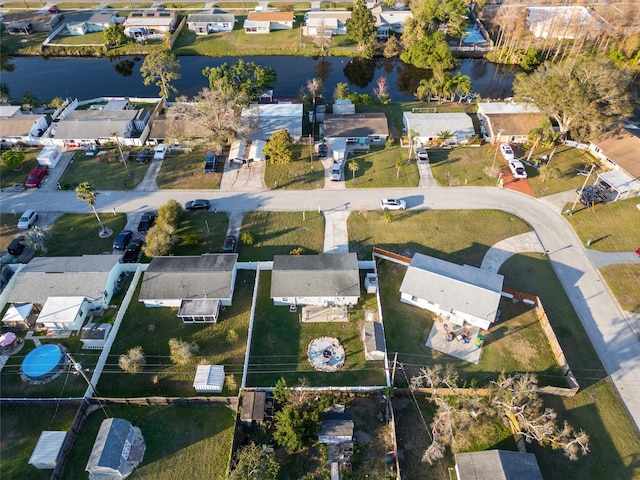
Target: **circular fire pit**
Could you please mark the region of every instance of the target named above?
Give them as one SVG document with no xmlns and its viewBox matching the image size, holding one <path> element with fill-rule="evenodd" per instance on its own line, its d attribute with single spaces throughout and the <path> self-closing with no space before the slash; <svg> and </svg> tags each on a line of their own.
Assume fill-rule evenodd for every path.
<svg viewBox="0 0 640 480">
<path fill-rule="evenodd" d="M 333 372 L 338 370 L 344 366 L 345 358 L 345 353 L 344 348 L 340 343 L 338 339 L 333 337 L 320 337 L 310 341 L 308 348 L 308 358 L 312 367 L 317 370 L 327 372 Z"/>
</svg>

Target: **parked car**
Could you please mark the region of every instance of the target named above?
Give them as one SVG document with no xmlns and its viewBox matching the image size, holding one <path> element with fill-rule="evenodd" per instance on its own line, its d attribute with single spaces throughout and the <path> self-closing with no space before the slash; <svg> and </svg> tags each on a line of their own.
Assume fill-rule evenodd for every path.
<svg viewBox="0 0 640 480">
<path fill-rule="evenodd" d="M 145 147 L 138 154 L 136 158 L 136 162 L 139 164 L 145 164 L 149 162 L 153 157 L 153 153 L 150 149 Z"/>
<path fill-rule="evenodd" d="M 197 200 L 190 201 L 186 203 L 185 208 L 188 211 L 202 210 L 206 211 L 210 209 L 210 203 L 208 200 L 202 199 L 195 199 Z"/>
<path fill-rule="evenodd" d="M 318 145 L 318 156 L 322 158 L 326 157 L 327 153 L 327 145 L 323 143 Z"/>
<path fill-rule="evenodd" d="M 222 250 L 222 253 L 234 253 L 236 250 L 237 240 L 235 236 L 227 236 L 225 239 Z"/>
<path fill-rule="evenodd" d="M 400 199 L 395 199 L 390 198 L 386 199 L 382 199 L 380 203 L 381 209 L 385 210 L 404 210 L 406 207 L 406 202 Z"/>
<path fill-rule="evenodd" d="M 586 206 L 590 206 L 597 203 L 601 203 L 605 202 L 605 198 L 600 192 L 596 191 L 589 190 L 587 191 L 583 190 L 582 194 L 581 194 L 579 199 L 581 204 Z"/>
<path fill-rule="evenodd" d="M 142 248 L 144 244 L 143 239 L 135 238 L 129 242 L 120 261 L 122 263 L 134 263 L 138 262 Z"/>
<path fill-rule="evenodd" d="M 503 157 L 506 161 L 515 160 L 515 155 L 512 148 L 511 147 L 508 143 L 504 143 L 500 144 L 500 150 Z"/>
<path fill-rule="evenodd" d="M 428 163 L 429 161 L 428 151 L 424 148 L 419 146 L 416 150 L 416 157 L 419 161 L 423 162 Z"/>
<path fill-rule="evenodd" d="M 518 180 L 527 178 L 527 173 L 525 168 L 522 162 L 518 160 L 510 160 L 508 164 L 510 170 L 514 178 Z"/>
<path fill-rule="evenodd" d="M 334 181 L 341 181 L 342 179 L 342 173 L 341 164 L 338 162 L 334 161 L 331 173 L 331 180 Z"/>
<path fill-rule="evenodd" d="M 40 187 L 42 182 L 46 176 L 49 172 L 49 167 L 46 165 L 38 165 L 37 167 L 31 170 L 24 185 L 28 188 L 33 188 Z"/>
<path fill-rule="evenodd" d="M 51 7 L 47 10 L 47 13 L 52 14 L 57 14 L 61 13 L 61 9 L 55 5 Z"/>
<path fill-rule="evenodd" d="M 24 250 L 25 246 L 22 242 L 26 239 L 23 235 L 18 237 L 14 238 L 10 243 L 7 249 L 8 253 L 12 255 L 17 256 L 21 254 Z"/>
<path fill-rule="evenodd" d="M 133 236 L 133 232 L 130 230 L 123 230 L 117 236 L 113 243 L 113 250 L 124 250 Z"/>
<path fill-rule="evenodd" d="M 157 216 L 156 212 L 145 212 L 142 217 L 139 223 L 137 228 L 138 232 L 147 232 L 155 223 Z"/>
<path fill-rule="evenodd" d="M 164 144 L 160 144 L 155 147 L 153 157 L 154 160 L 162 160 L 166 157 L 165 156 L 169 151 L 168 145 Z"/>
<path fill-rule="evenodd" d="M 204 172 L 207 173 L 214 173 L 214 172 L 216 168 L 216 161 L 217 157 L 215 153 L 210 153 L 206 155 L 205 161 Z"/>
<path fill-rule="evenodd" d="M 23 213 L 18 222 L 17 227 L 19 229 L 27 229 L 31 227 L 35 222 L 37 220 L 38 216 L 36 211 L 32 209 L 28 209 Z"/>
</svg>

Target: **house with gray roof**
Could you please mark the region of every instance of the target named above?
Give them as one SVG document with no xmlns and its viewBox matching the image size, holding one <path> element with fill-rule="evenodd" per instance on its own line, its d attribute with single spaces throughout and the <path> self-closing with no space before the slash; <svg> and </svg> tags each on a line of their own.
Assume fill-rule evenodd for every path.
<svg viewBox="0 0 640 480">
<path fill-rule="evenodd" d="M 102 422 L 85 469 L 89 474 L 89 480 L 119 480 L 127 477 L 142 462 L 146 448 L 145 442 L 140 429 L 132 425 L 128 420 L 117 418 L 108 418 Z"/>
<path fill-rule="evenodd" d="M 236 21 L 235 15 L 223 12 L 214 9 L 212 10 L 188 15 L 186 23 L 189 30 L 194 32 L 198 35 L 205 35 L 216 32 L 225 31 L 232 31 L 235 25 Z"/>
<path fill-rule="evenodd" d="M 87 33 L 102 31 L 109 27 L 111 25 L 115 25 L 119 23 L 119 19 L 114 12 L 98 11 L 87 11 L 83 12 L 77 12 L 66 15 L 66 24 L 69 35 L 83 35 Z"/>
<path fill-rule="evenodd" d="M 216 323 L 220 306 L 231 306 L 237 270 L 237 254 L 205 254 L 200 256 L 170 256 L 153 258 L 143 277 L 139 300 L 147 307 L 169 307 L 178 308 L 177 316 L 187 323 Z"/>
<path fill-rule="evenodd" d="M 27 12 L 6 13 L 1 19 L 2 24 L 6 29 L 9 34 L 16 35 L 27 35 L 33 32 L 51 32 L 62 22 L 63 16 L 60 14 L 53 14 L 43 13 L 39 11 Z"/>
<path fill-rule="evenodd" d="M 159 38 L 168 32 L 173 32 L 178 22 L 177 12 L 168 10 L 148 10 L 143 12 L 137 11 L 131 12 L 127 17 L 122 24 L 125 35 L 131 38 Z"/>
<path fill-rule="evenodd" d="M 400 287 L 401 301 L 433 312 L 448 322 L 462 326 L 466 323 L 487 330 L 495 320 L 498 312 L 504 277 L 499 274 L 468 265 L 460 265 L 417 253 L 413 257 Z"/>
<path fill-rule="evenodd" d="M 316 305 L 335 306 L 356 305 L 360 296 L 360 278 L 356 253 L 323 253 L 318 255 L 278 255 L 274 256 L 270 296 L 276 305 Z"/>
<path fill-rule="evenodd" d="M 352 442 L 354 433 L 354 422 L 351 414 L 335 412 L 329 412 L 324 417 L 318 437 L 318 442 L 327 444 Z"/>
<path fill-rule="evenodd" d="M 453 144 L 466 144 L 475 134 L 472 118 L 467 113 L 425 113 L 403 112 L 403 120 L 405 131 L 410 132 L 412 129 L 417 135 L 413 137 L 414 144 L 426 145 L 440 138 L 442 132 L 449 132 L 452 136 L 444 143 L 448 145 Z"/>
<path fill-rule="evenodd" d="M 330 143 L 337 139 L 345 139 L 347 144 L 356 145 L 360 148 L 368 149 L 370 145 L 383 145 L 386 141 L 389 135 L 389 131 L 387 119 L 385 113 L 362 113 L 360 114 L 344 115 L 326 114 L 321 129 L 321 135 Z"/>
<path fill-rule="evenodd" d="M 312 10 L 305 13 L 304 18 L 303 34 L 309 36 L 329 37 L 330 36 L 343 35 L 347 33 L 346 23 L 351 17 L 351 11 L 343 10 Z"/>
<path fill-rule="evenodd" d="M 269 140 L 274 133 L 279 130 L 285 129 L 289 131 L 290 136 L 294 139 L 300 138 L 302 134 L 303 105 L 298 103 L 280 103 L 276 104 L 255 104 L 248 108 L 242 111 L 242 116 L 253 125 L 253 132 L 249 138 L 256 139 Z"/>
<path fill-rule="evenodd" d="M 456 476 L 457 480 L 543 480 L 541 472 L 534 453 L 499 450 L 488 450 L 478 452 L 458 453 L 454 455 Z"/>
</svg>

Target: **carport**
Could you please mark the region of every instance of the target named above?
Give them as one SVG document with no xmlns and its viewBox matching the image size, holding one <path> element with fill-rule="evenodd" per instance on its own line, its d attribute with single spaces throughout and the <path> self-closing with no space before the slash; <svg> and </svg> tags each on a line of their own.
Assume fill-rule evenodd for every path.
<svg viewBox="0 0 640 480">
<path fill-rule="evenodd" d="M 631 194 L 637 194 L 640 190 L 640 181 L 632 177 L 623 171 L 621 170 L 613 170 L 597 174 L 598 182 L 602 181 L 609 185 L 613 194 L 613 198 L 610 198 L 611 201 L 615 201 L 627 198 L 631 192 Z"/>
</svg>

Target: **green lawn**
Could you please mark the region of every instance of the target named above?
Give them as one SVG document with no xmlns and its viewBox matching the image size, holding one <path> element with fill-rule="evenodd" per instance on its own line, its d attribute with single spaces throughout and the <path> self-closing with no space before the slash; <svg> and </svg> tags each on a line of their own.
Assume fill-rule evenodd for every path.
<svg viewBox="0 0 640 480">
<path fill-rule="evenodd" d="M 176 232 L 179 238 L 178 244 L 174 245 L 171 251 L 171 255 L 199 255 L 205 253 L 216 253 L 221 251 L 227 231 L 228 223 L 228 219 L 227 215 L 223 213 L 205 212 L 193 211 L 195 212 L 183 212 L 181 217 L 179 226 Z"/>
<path fill-rule="evenodd" d="M 264 179 L 266 187 L 271 189 L 280 188 L 299 190 L 305 190 L 320 189 L 324 188 L 324 169 L 322 164 L 316 157 L 315 151 L 313 154 L 313 160 L 310 160 L 310 148 L 308 145 L 294 144 L 294 160 L 287 164 L 274 164 L 266 161 Z"/>
<path fill-rule="evenodd" d="M 29 459 L 34 450 L 42 430 L 57 430 L 66 431 L 70 429 L 76 410 L 74 406 L 50 406 L 46 407 L 33 405 L 22 407 L 3 405 L 0 411 L 0 422 L 2 426 L 0 437 L 0 478 L 11 479 L 48 480 L 51 475 L 51 470 L 39 470 L 28 464 Z"/>
<path fill-rule="evenodd" d="M 255 212 L 245 214 L 240 233 L 249 233 L 254 236 L 255 243 L 250 246 L 239 243 L 239 253 L 241 261 L 252 261 L 270 259 L 275 255 L 288 255 L 293 250 L 301 247 L 304 254 L 315 254 L 323 252 L 324 232 L 325 223 L 323 215 L 317 212 Z"/>
<path fill-rule="evenodd" d="M 607 252 L 615 252 L 634 251 L 640 246 L 638 232 L 640 232 L 640 213 L 636 206 L 638 202 L 637 197 L 604 204 L 598 204 L 591 208 L 585 207 L 578 202 L 576 209 L 572 215 L 566 218 L 573 227 L 583 244 L 592 239 L 590 249 Z M 570 208 L 572 204 L 568 204 L 565 210 Z"/>
<path fill-rule="evenodd" d="M 349 155 L 344 168 L 345 183 L 348 188 L 374 188 L 397 187 L 416 187 L 420 180 L 417 166 L 415 162 L 407 163 L 408 150 L 396 146 L 391 148 L 372 147 L 369 151 L 357 151 Z M 353 160 L 358 164 L 358 169 L 354 175 L 350 168 L 350 164 Z M 395 167 L 399 162 L 403 163 L 400 171 Z"/>
<path fill-rule="evenodd" d="M 147 164 L 140 165 L 136 163 L 136 155 L 141 149 L 132 150 L 126 165 L 118 161 L 116 157 L 119 153 L 116 147 L 100 148 L 108 152 L 109 159 L 95 156 L 87 157 L 84 150 L 77 150 L 72 161 L 66 169 L 60 181 L 63 189 L 73 189 L 80 183 L 89 181 L 96 190 L 131 190 L 142 181 L 149 165 Z"/>
<path fill-rule="evenodd" d="M 148 308 L 138 301 L 139 286 L 124 318 L 97 388 L 100 395 L 117 397 L 160 396 L 192 396 L 197 395 L 192 385 L 197 363 L 224 364 L 226 375 L 234 375 L 236 383 L 240 385 L 247 339 L 251 299 L 254 282 L 254 273 L 250 271 L 238 271 L 232 306 L 220 311 L 218 324 L 185 324 L 176 316 L 177 308 Z M 173 365 L 170 360 L 168 342 L 171 337 L 198 344 L 199 350 L 191 364 L 183 366 Z M 118 356 L 137 346 L 141 346 L 145 355 L 147 365 L 144 371 L 135 375 L 124 373 L 118 366 Z M 225 385 L 224 394 L 235 394 Z"/>
<path fill-rule="evenodd" d="M 104 37 L 104 32 L 100 31 L 96 32 L 89 32 L 83 35 L 58 34 L 52 42 L 53 44 L 72 45 L 91 45 L 102 46 L 105 44 Z M 94 8 L 93 4 L 91 8 Z M 66 32 L 66 30 L 62 32 Z"/>
<path fill-rule="evenodd" d="M 640 264 L 637 263 L 633 264 L 622 264 L 610 265 L 599 270 L 609 287 L 613 292 L 621 306 L 624 310 L 634 312 L 640 314 Z"/>
<path fill-rule="evenodd" d="M 219 189 L 222 173 L 204 173 L 204 162 L 207 152 L 205 147 L 194 149 L 187 153 L 174 150 L 167 155 L 163 163 L 157 178 L 157 183 L 160 189 Z"/>
<path fill-rule="evenodd" d="M 35 168 L 38 164 L 37 157 L 41 150 L 31 148 L 24 150 L 25 155 L 25 159 L 18 171 L 5 167 L 1 161 L 0 164 L 0 188 L 6 188 L 15 184 L 19 184 L 23 187 L 29 173 L 31 169 Z"/>
<path fill-rule="evenodd" d="M 389 224 L 385 220 L 385 212 L 375 211 L 352 213 L 348 218 L 349 250 L 358 254 L 359 259 L 370 259 L 373 245 L 410 257 L 417 252 L 449 260 L 458 263 L 466 263 L 479 267 L 486 252 L 490 247 L 499 241 L 531 230 L 530 226 L 517 217 L 497 210 L 467 211 L 405 211 L 390 212 L 392 220 Z M 458 229 L 464 229 L 464 234 L 457 234 Z"/>
<path fill-rule="evenodd" d="M 486 146 L 480 147 L 455 147 L 451 149 L 429 149 L 429 160 L 434 178 L 443 186 L 492 186 L 496 185 L 497 177 L 492 177 L 487 174 L 494 163 L 494 150 Z M 504 170 L 508 169 L 498 153 L 495 163 L 495 167 Z"/>
<path fill-rule="evenodd" d="M 142 463 L 132 474 L 132 478 L 161 480 L 190 479 L 225 479 L 229 463 L 235 418 L 235 413 L 225 406 L 156 406 L 152 407 L 130 406 L 108 406 L 107 411 L 110 416 L 127 419 L 140 428 L 146 444 L 146 449 Z M 105 412 L 99 408 L 87 418 L 70 455 L 64 473 L 65 480 L 83 480 L 87 478 L 85 468 L 101 423 L 105 418 Z"/>
<path fill-rule="evenodd" d="M 377 309 L 376 299 L 375 295 L 363 294 L 364 298 L 350 313 L 349 322 L 331 323 L 299 323 L 299 313 L 291 313 L 286 306 L 275 307 L 270 297 L 271 271 L 262 271 L 261 273 L 252 340 L 250 363 L 248 374 L 247 385 L 254 386 L 273 386 L 280 377 L 284 377 L 289 385 L 296 385 L 301 377 L 305 377 L 313 386 L 368 385 L 384 385 L 383 362 L 365 361 L 363 344 L 360 338 L 359 324 L 363 322 L 365 309 Z M 337 372 L 329 373 L 315 371 L 308 362 L 307 348 L 310 341 L 321 336 L 337 337 L 345 349 L 346 357 L 345 366 Z"/>
<path fill-rule="evenodd" d="M 100 254 L 112 251 L 112 244 L 116 235 L 126 226 L 126 215 L 122 214 L 102 213 L 100 217 L 103 224 L 113 230 L 114 234 L 106 238 L 99 238 L 100 227 L 94 214 L 64 214 L 53 224 L 46 244 L 48 249 L 47 256 L 67 256 L 87 254 Z"/>
</svg>

